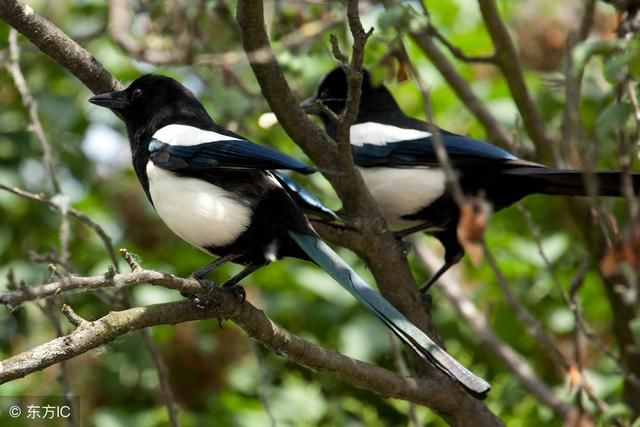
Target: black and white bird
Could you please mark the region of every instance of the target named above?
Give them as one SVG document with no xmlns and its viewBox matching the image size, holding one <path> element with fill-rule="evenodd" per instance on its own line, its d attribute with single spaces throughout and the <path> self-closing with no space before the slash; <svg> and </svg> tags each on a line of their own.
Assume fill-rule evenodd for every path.
<svg viewBox="0 0 640 427">
<path fill-rule="evenodd" d="M 284 256 L 313 261 L 322 268 L 419 355 L 459 382 L 468 392 L 480 398 L 490 390 L 489 384 L 475 376 L 439 347 L 364 281 L 317 236 L 297 203 L 322 212 L 321 204 L 294 183 L 270 170 L 281 169 L 307 173 L 311 171 L 304 163 L 270 149 L 255 144 L 238 135 L 215 124 L 202 105 L 190 91 L 173 79 L 157 75 L 148 75 L 136 79 L 126 90 L 96 95 L 89 102 L 111 109 L 125 121 L 132 152 L 133 166 L 146 195 L 165 224 L 181 238 L 196 247 L 219 258 L 194 273 L 195 278 L 200 278 L 228 260 L 246 266 L 242 271 L 225 282 L 223 286 L 234 285 L 253 271 Z"/>
<path fill-rule="evenodd" d="M 431 130 L 437 129 L 462 189 L 465 195 L 481 196 L 491 203 L 494 211 L 502 209 L 528 195 L 536 193 L 554 195 L 587 196 L 583 171 L 552 169 L 543 165 L 523 160 L 496 146 L 439 129 L 404 114 L 388 89 L 382 84 L 377 85 L 372 82 L 369 73 L 364 70 L 359 112 L 350 132 L 353 159 L 390 229 L 400 233 L 420 229 L 437 238 L 445 248 L 444 265 L 420 288 L 425 293 L 438 278 L 463 257 L 464 251 L 458 239 L 457 228 L 460 212 L 457 204 L 446 187 L 445 173 L 440 166 L 433 146 Z M 336 125 L 329 114 L 321 108 L 320 103 L 337 115 L 342 113 L 346 105 L 348 86 L 345 72 L 339 66 L 326 75 L 314 96 L 300 104 L 306 112 L 320 117 L 328 134 L 336 139 Z M 621 196 L 622 183 L 620 172 L 599 172 L 594 175 L 598 185 L 597 194 L 604 196 Z M 633 173 L 632 178 L 635 195 L 640 191 L 640 176 Z"/>
</svg>

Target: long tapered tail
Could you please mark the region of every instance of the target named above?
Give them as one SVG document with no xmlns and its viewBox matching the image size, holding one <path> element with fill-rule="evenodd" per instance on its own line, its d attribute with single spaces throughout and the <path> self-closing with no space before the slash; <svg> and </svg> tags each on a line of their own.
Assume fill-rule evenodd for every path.
<svg viewBox="0 0 640 427">
<path fill-rule="evenodd" d="M 592 178 L 595 185 L 595 194 L 601 196 L 613 196 L 617 197 L 622 195 L 623 183 L 623 174 L 620 172 L 595 172 L 591 177 L 582 171 L 555 169 L 540 167 L 520 167 L 504 171 L 505 175 L 519 176 L 526 177 L 527 180 L 535 180 L 537 184 L 537 192 L 545 194 L 556 195 L 585 196 L 589 195 L 586 183 Z M 630 183 L 633 190 L 633 194 L 640 195 L 640 174 L 630 174 Z"/>
<path fill-rule="evenodd" d="M 460 383 L 469 393 L 478 398 L 484 398 L 490 389 L 490 384 L 473 374 L 437 345 L 423 332 L 416 327 L 403 315 L 360 277 L 327 245 L 315 236 L 289 231 L 290 236 L 304 251 L 308 256 L 320 266 L 363 305 L 378 318 L 400 339 L 420 356 Z"/>
</svg>

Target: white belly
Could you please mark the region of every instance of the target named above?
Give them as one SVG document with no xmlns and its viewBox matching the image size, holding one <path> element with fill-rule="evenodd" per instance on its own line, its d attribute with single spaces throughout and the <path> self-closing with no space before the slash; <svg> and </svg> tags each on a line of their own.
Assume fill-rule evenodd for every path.
<svg viewBox="0 0 640 427">
<path fill-rule="evenodd" d="M 370 168 L 358 168 L 370 192 L 378 205 L 380 212 L 387 222 L 390 229 L 394 231 L 400 230 L 411 226 L 420 224 L 420 221 L 411 221 L 401 220 L 402 216 L 412 214 L 429 205 L 441 196 L 445 190 L 445 176 L 440 168 L 401 168 L 374 167 Z"/>
<path fill-rule="evenodd" d="M 250 224 L 251 211 L 249 207 L 236 200 L 234 194 L 207 182 L 193 178 L 179 177 L 170 172 L 157 167 L 149 160 L 146 169 L 149 181 L 149 191 L 155 208 L 162 220 L 173 232 L 186 241 L 199 248 L 210 246 L 224 246 L 233 242 Z"/>
</svg>

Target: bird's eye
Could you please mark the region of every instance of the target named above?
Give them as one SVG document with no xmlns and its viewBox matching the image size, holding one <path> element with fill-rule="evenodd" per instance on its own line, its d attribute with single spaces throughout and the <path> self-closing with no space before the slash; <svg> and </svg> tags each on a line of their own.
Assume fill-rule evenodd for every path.
<svg viewBox="0 0 640 427">
<path fill-rule="evenodd" d="M 136 88 L 132 93 L 131 98 L 132 101 L 134 101 L 141 97 L 142 93 L 142 91 L 140 88 Z"/>
</svg>

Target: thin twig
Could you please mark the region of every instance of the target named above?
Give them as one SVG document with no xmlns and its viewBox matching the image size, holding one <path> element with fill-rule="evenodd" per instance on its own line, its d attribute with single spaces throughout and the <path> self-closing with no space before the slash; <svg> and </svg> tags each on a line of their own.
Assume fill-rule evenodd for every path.
<svg viewBox="0 0 640 427">
<path fill-rule="evenodd" d="M 61 310 L 64 316 L 68 319 L 70 323 L 77 327 L 85 326 L 89 323 L 84 319 L 75 313 L 75 311 L 67 304 L 63 304 L 62 308 Z"/>
<path fill-rule="evenodd" d="M 410 374 L 408 367 L 405 361 L 397 338 L 392 332 L 388 331 L 387 333 L 389 337 L 391 343 L 392 351 L 397 372 L 404 376 L 409 376 Z M 411 402 L 408 402 L 409 406 L 408 411 L 408 416 L 411 423 L 414 427 L 422 427 L 423 425 L 420 421 L 417 413 L 415 404 Z"/>
<path fill-rule="evenodd" d="M 18 32 L 12 28 L 9 33 L 9 61 L 5 64 L 5 68 L 9 71 L 20 94 L 23 104 L 28 112 L 30 124 L 28 128 L 36 137 L 43 152 L 43 157 L 44 169 L 46 170 L 55 195 L 54 200 L 56 200 L 59 206 L 60 220 L 59 235 L 60 245 L 59 256 L 61 264 L 67 266 L 69 262 L 70 254 L 69 248 L 70 238 L 70 233 L 67 212 L 68 199 L 62 195 L 61 189 L 55 169 L 53 151 L 41 123 L 39 115 L 37 102 L 32 95 L 20 66 L 20 49 L 18 45 L 17 36 Z"/>
<path fill-rule="evenodd" d="M 271 427 L 277 427 L 277 422 L 269 403 L 269 377 L 268 372 L 263 361 L 263 358 L 255 341 L 251 340 L 250 342 L 252 351 L 256 361 L 258 373 L 257 390 L 258 396 L 267 415 Z"/>
<path fill-rule="evenodd" d="M 531 336 L 536 338 L 550 358 L 558 366 L 565 372 L 569 371 L 570 365 L 566 359 L 558 349 L 545 331 L 542 325 L 531 314 L 523 304 L 521 304 L 511 290 L 509 285 L 505 277 L 499 267 L 493 255 L 483 239 L 482 244 L 485 258 L 496 276 L 499 287 L 504 295 L 509 306 L 528 331 Z"/>
<path fill-rule="evenodd" d="M 113 265 L 118 271 L 118 260 L 115 253 L 111 239 L 101 226 L 99 225 L 82 212 L 72 208 L 68 208 L 68 214 L 74 217 L 86 226 L 93 230 L 99 237 L 102 241 Z M 60 205 L 42 194 L 35 194 L 15 187 L 11 187 L 0 183 L 0 189 L 7 191 L 19 196 L 32 200 L 44 203 L 56 209 L 60 209 Z"/>
<path fill-rule="evenodd" d="M 8 62 L 5 66 L 11 75 L 20 94 L 23 104 L 28 111 L 30 123 L 30 129 L 36 137 L 43 151 L 43 163 L 53 187 L 54 193 L 58 195 L 61 191 L 54 167 L 53 155 L 51 146 L 46 136 L 39 117 L 37 102 L 33 97 L 28 87 L 20 66 L 20 52 L 17 40 L 17 31 L 12 28 L 9 33 L 9 49 L 10 53 Z"/>
<path fill-rule="evenodd" d="M 434 26 L 430 23 L 427 28 L 428 33 L 434 37 L 444 45 L 454 57 L 466 63 L 480 63 L 496 65 L 497 63 L 497 59 L 495 54 L 490 55 L 486 56 L 469 56 L 464 53 L 461 49 L 455 46 Z"/>
<path fill-rule="evenodd" d="M 461 104 L 473 114 L 485 129 L 491 141 L 516 153 L 520 151 L 514 139 L 487 108 L 485 103 L 474 94 L 470 86 L 433 40 L 433 36 L 429 32 L 429 27 L 411 28 L 408 33 L 413 40 L 436 68 L 461 101 Z M 400 4 L 400 0 L 384 0 L 383 2 L 386 8 Z M 423 2 L 419 2 L 423 7 L 426 15 L 428 16 L 428 10 Z"/>
<path fill-rule="evenodd" d="M 603 400 L 596 396 L 591 385 L 587 382 L 586 377 L 582 363 L 580 336 L 582 332 L 588 328 L 581 314 L 579 303 L 577 301 L 577 294 L 583 283 L 590 264 L 588 259 L 584 259 L 576 274 L 572 279 L 569 286 L 570 290 L 566 298 L 569 303 L 569 307 L 574 315 L 575 327 L 573 332 L 574 350 L 574 358 L 576 367 L 580 375 L 576 399 L 580 402 L 582 393 L 586 394 L 589 399 L 601 413 L 606 413 L 610 406 Z M 611 422 L 618 427 L 622 426 L 618 417 L 614 417 Z M 578 405 L 580 411 L 584 411 L 582 404 Z"/>
<path fill-rule="evenodd" d="M 71 408 L 71 413 L 66 422 L 67 427 L 78 427 L 78 409 L 76 403 L 73 398 L 73 394 L 71 390 L 70 372 L 67 360 L 60 363 L 60 373 L 58 378 L 62 392 L 63 404 Z M 51 299 L 37 305 L 52 324 L 58 338 L 62 337 L 64 335 L 59 317 L 59 302 Z"/>
<path fill-rule="evenodd" d="M 522 67 L 513 41 L 505 25 L 500 16 L 495 0 L 477 0 L 487 29 L 495 47 L 497 62 L 508 85 L 514 101 L 521 115 L 525 129 L 538 150 L 543 161 L 557 163 L 558 156 L 555 150 L 554 142 L 547 132 L 545 123 L 531 97 L 525 82 Z"/>
<path fill-rule="evenodd" d="M 169 379 L 169 374 L 166 365 L 149 329 L 145 328 L 140 330 L 147 351 L 150 355 L 155 366 L 160 384 L 164 401 L 169 417 L 170 425 L 173 427 L 179 427 L 178 413 L 173 393 Z"/>
<path fill-rule="evenodd" d="M 556 275 L 552 264 L 544 251 L 541 233 L 539 228 L 534 221 L 528 209 L 520 201 L 516 205 L 518 209 L 523 215 L 526 221 L 529 230 L 535 242 L 538 253 L 542 259 L 559 296 L 565 299 L 565 303 L 569 303 L 561 284 Z"/>
<path fill-rule="evenodd" d="M 527 360 L 510 346 L 499 338 L 491 329 L 484 314 L 473 304 L 463 292 L 461 283 L 457 280 L 453 274 L 442 275 L 441 281 L 442 285 L 437 288 L 447 299 L 469 327 L 479 342 L 491 353 L 505 364 L 507 368 L 529 393 L 541 402 L 549 407 L 558 415 L 564 419 L 569 414 L 570 405 L 556 396 L 553 390 L 538 377 Z M 411 242 L 420 263 L 428 269 L 432 270 L 440 266 L 440 262 L 437 257 L 417 236 L 411 236 Z M 452 270 L 456 270 L 455 266 Z"/>
<path fill-rule="evenodd" d="M 465 196 L 456 174 L 451 163 L 439 130 L 433 123 L 433 113 L 431 105 L 430 91 L 426 83 L 422 78 L 411 60 L 402 41 L 400 43 L 402 58 L 408 66 L 418 86 L 422 96 L 424 110 L 427 120 L 427 129 L 432 135 L 431 140 L 440 166 L 445 173 L 446 185 L 458 207 L 460 207 L 464 204 Z"/>
</svg>

